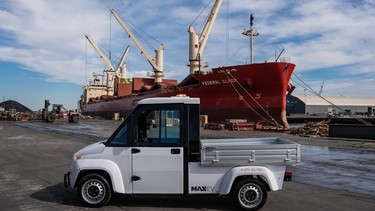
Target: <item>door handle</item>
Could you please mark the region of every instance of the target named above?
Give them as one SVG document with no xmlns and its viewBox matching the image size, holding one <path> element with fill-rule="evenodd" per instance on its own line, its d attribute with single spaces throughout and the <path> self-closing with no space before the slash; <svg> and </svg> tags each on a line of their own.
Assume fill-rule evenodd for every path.
<svg viewBox="0 0 375 211">
<path fill-rule="evenodd" d="M 141 179 L 139 176 L 132 176 L 131 179 L 131 181 L 137 181 Z"/>
<path fill-rule="evenodd" d="M 171 149 L 171 154 L 180 154 L 180 149 Z"/>
<path fill-rule="evenodd" d="M 141 150 L 137 148 L 132 148 L 131 150 L 132 154 L 136 154 L 141 152 Z"/>
</svg>

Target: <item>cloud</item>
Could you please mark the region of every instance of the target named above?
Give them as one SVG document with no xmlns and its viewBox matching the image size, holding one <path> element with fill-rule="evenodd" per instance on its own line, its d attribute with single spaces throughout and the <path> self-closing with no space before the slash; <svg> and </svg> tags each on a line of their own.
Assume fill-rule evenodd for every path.
<svg viewBox="0 0 375 211">
<path fill-rule="evenodd" d="M 93 49 L 86 42 L 83 33 L 88 34 L 105 49 L 111 49 L 114 66 L 128 44 L 133 45 L 126 60 L 128 66 L 129 76 L 144 76 L 145 72 L 152 68 L 132 43 L 123 30 L 109 13 L 108 7 L 114 8 L 118 13 L 164 44 L 165 48 L 164 63 L 165 75 L 170 78 L 175 77 L 180 80 L 189 72 L 186 66 L 188 59 L 188 37 L 187 28 L 206 5 L 208 1 L 198 0 L 187 2 L 171 0 L 161 1 L 123 1 L 75 0 L 59 1 L 35 0 L 36 1 L 7 0 L 0 7 L 0 37 L 0 61 L 16 63 L 30 71 L 46 74 L 46 81 L 67 82 L 83 85 L 87 80 L 86 76 L 93 71 L 100 72 L 105 68 Z M 254 41 L 255 62 L 273 61 L 276 53 L 285 48 L 284 56 L 297 65 L 295 72 L 316 75 L 311 81 L 329 81 L 333 84 L 343 84 L 341 88 L 327 85 L 327 91 L 347 87 L 352 88 L 359 84 L 375 89 L 372 83 L 363 81 L 360 76 L 365 77 L 372 82 L 375 74 L 375 53 L 372 48 L 375 44 L 375 3 L 370 0 L 351 1 L 347 0 L 314 1 L 304 0 L 299 1 L 289 0 L 233 0 L 224 2 L 202 57 L 213 67 L 229 64 L 241 64 L 249 61 L 248 39 L 241 34 L 244 29 L 248 29 L 250 12 L 255 14 L 255 29 L 261 33 Z M 322 70 L 335 72 L 337 79 L 318 77 Z M 199 30 L 201 20 L 197 20 L 195 27 Z M 209 7 L 202 16 L 206 17 Z M 367 94 L 374 93 L 366 89 Z M 152 43 L 156 49 L 158 44 Z M 149 53 L 153 55 L 152 49 Z"/>
<path fill-rule="evenodd" d="M 274 39 L 278 40 L 283 39 L 286 41 L 285 45 L 291 55 L 292 60 L 296 62 L 299 70 L 305 71 L 323 68 L 355 64 L 360 63 L 366 63 L 374 68 L 374 62 L 369 59 L 374 56 L 374 52 L 367 46 L 375 46 L 375 40 L 371 38 L 375 32 L 375 5 L 363 4 L 357 2 L 343 1 L 333 1 L 306 1 L 308 2 L 300 1 L 291 10 L 299 19 L 285 19 L 281 20 L 281 27 L 274 26 L 269 31 Z"/>
<path fill-rule="evenodd" d="M 356 96 L 371 97 L 375 97 L 372 93 L 374 89 L 374 85 L 375 81 L 374 77 L 370 78 L 358 77 L 353 78 L 337 78 L 339 79 L 334 78 L 325 80 L 324 85 L 322 91 L 322 96 Z M 308 84 L 316 93 L 320 91 L 323 80 L 308 80 Z M 303 95 L 305 91 L 305 86 L 302 87 L 295 83 L 291 82 L 298 87 L 292 95 Z M 315 95 L 307 91 L 306 92 L 307 95 Z M 293 79 L 301 84 L 295 77 Z"/>
<path fill-rule="evenodd" d="M 64 81 L 82 84 L 83 80 L 77 80 L 77 76 L 82 76 L 85 65 L 84 61 L 85 43 L 83 32 L 88 31 L 100 38 L 100 34 L 96 33 L 97 30 L 107 28 L 108 24 L 106 21 L 108 17 L 101 7 L 90 1 L 72 1 L 68 2 L 44 1 L 39 0 L 31 2 L 29 1 L 9 1 L 6 9 L 1 10 L 0 21 L 2 22 L 0 30 L 6 32 L 11 35 L 11 46 L 0 46 L 1 61 L 10 61 L 19 64 L 29 70 L 46 74 L 49 81 L 53 81 L 60 82 Z M 86 8 L 88 12 L 82 12 L 82 8 Z"/>
</svg>

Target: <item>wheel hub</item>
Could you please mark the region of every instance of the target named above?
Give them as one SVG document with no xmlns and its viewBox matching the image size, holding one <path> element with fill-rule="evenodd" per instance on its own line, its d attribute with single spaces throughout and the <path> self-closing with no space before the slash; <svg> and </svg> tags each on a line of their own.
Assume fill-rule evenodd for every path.
<svg viewBox="0 0 375 211">
<path fill-rule="evenodd" d="M 262 195 L 259 191 L 259 188 L 251 184 L 245 184 L 240 190 L 238 194 L 239 199 L 241 203 L 244 207 L 250 208 L 255 207 L 260 203 L 262 199 Z"/>
<path fill-rule="evenodd" d="M 245 197 L 247 201 L 253 201 L 258 197 L 258 193 L 254 190 L 249 190 L 245 193 Z"/>
<path fill-rule="evenodd" d="M 88 188 L 88 195 L 92 197 L 97 197 L 99 195 L 100 191 L 100 189 L 96 186 L 92 186 Z"/>
<path fill-rule="evenodd" d="M 88 203 L 95 204 L 100 203 L 105 197 L 105 189 L 104 185 L 100 182 L 96 180 L 90 180 L 85 183 L 82 190 L 82 195 L 86 202 L 87 201 Z"/>
</svg>

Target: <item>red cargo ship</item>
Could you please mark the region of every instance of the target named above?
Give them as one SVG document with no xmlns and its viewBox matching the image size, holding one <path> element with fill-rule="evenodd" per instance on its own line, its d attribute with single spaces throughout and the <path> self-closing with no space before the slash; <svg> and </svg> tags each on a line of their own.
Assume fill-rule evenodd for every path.
<svg viewBox="0 0 375 211">
<path fill-rule="evenodd" d="M 292 91 L 294 87 L 289 84 L 290 77 L 296 65 L 288 62 L 269 62 L 261 63 L 219 67 L 206 72 L 200 70 L 201 66 L 200 55 L 201 55 L 200 46 L 205 45 L 205 40 L 201 40 L 192 28 L 190 27 L 190 50 L 190 73 L 184 80 L 179 83 L 175 80 L 161 79 L 162 75 L 162 68 L 158 68 L 162 62 L 158 53 L 163 50 L 162 45 L 157 52 L 156 59 L 149 59 L 147 53 L 145 56 L 153 67 L 155 78 L 133 78 L 130 83 L 120 77 L 114 77 L 114 85 L 111 89 L 108 85 L 104 87 L 98 83 L 89 85 L 85 87 L 81 100 L 81 109 L 83 114 L 112 118 L 115 113 L 120 113 L 121 116 L 126 116 L 130 111 L 134 109 L 136 102 L 144 98 L 157 97 L 163 97 L 183 95 L 194 97 L 199 97 L 201 101 L 201 115 L 208 115 L 209 122 L 219 122 L 229 119 L 246 119 L 251 122 L 280 127 L 289 128 L 286 116 L 286 93 Z M 209 18 L 206 23 L 209 30 L 201 30 L 208 34 L 216 17 L 221 1 L 216 1 Z M 249 36 L 251 43 L 250 47 L 252 47 L 252 37 L 259 35 L 253 32 L 252 27 L 253 16 L 250 16 L 250 30 L 242 34 Z M 106 90 L 110 95 L 96 94 L 97 96 L 90 96 L 89 91 L 95 89 Z M 111 10 L 115 17 L 128 33 L 131 38 L 133 37 L 117 14 Z M 137 45 L 143 54 L 145 50 Z M 208 38 L 207 34 L 204 34 L 206 38 Z"/>
</svg>

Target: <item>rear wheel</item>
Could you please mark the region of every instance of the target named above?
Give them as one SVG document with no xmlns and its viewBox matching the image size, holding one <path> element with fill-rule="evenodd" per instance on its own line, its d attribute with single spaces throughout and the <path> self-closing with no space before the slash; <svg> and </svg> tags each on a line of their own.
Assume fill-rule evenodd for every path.
<svg viewBox="0 0 375 211">
<path fill-rule="evenodd" d="M 78 186 L 77 192 L 81 200 L 87 205 L 91 207 L 100 207 L 106 204 L 110 199 L 111 198 L 112 192 L 111 188 L 107 180 L 103 176 L 96 174 L 90 174 L 83 177 Z"/>
<path fill-rule="evenodd" d="M 257 210 L 261 208 L 265 203 L 267 198 L 267 191 L 263 183 L 260 181 L 254 178 L 248 178 L 239 182 L 235 187 L 233 191 L 233 197 L 239 207 L 244 210 Z"/>
</svg>

